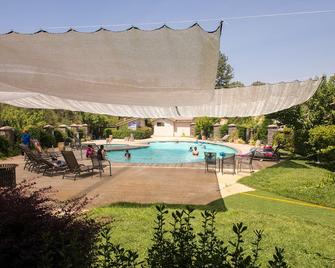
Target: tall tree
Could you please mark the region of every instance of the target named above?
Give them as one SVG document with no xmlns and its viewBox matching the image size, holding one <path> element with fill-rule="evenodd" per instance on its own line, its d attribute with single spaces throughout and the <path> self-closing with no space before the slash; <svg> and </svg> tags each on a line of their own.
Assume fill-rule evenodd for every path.
<svg viewBox="0 0 335 268">
<path fill-rule="evenodd" d="M 233 73 L 233 69 L 229 63 L 228 62 L 228 57 L 224 55 L 224 54 L 220 52 L 220 54 L 218 64 L 217 74 L 216 79 L 216 83 L 215 88 L 218 88 L 229 87 L 229 84 L 234 76 Z"/>
<path fill-rule="evenodd" d="M 253 86 L 257 86 L 263 85 L 267 84 L 261 81 L 257 81 L 259 80 L 256 81 L 251 84 Z"/>
<path fill-rule="evenodd" d="M 242 82 L 238 81 L 234 81 L 230 83 L 229 83 L 228 87 L 230 88 L 243 87 L 245 86 Z"/>
</svg>

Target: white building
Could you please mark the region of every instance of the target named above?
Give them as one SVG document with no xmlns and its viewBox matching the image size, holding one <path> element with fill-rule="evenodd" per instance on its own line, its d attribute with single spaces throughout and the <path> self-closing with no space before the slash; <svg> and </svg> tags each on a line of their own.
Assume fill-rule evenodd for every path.
<svg viewBox="0 0 335 268">
<path fill-rule="evenodd" d="M 192 118 L 163 118 L 159 119 L 154 119 L 152 122 L 154 130 L 153 135 L 153 136 L 168 137 L 190 137 L 191 135 L 191 123 L 194 122 Z"/>
</svg>

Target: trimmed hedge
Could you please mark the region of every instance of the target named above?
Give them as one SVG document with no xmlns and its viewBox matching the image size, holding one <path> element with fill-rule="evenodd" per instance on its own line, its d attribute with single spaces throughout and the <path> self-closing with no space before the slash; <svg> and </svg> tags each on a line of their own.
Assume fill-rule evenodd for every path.
<svg viewBox="0 0 335 268">
<path fill-rule="evenodd" d="M 137 139 L 143 139 L 150 138 L 153 133 L 152 129 L 148 127 L 143 127 L 136 130 L 131 130 L 127 128 L 122 128 L 118 129 L 112 128 L 106 128 L 104 131 L 104 135 L 106 139 L 107 137 L 108 139 L 109 135 L 113 135 L 113 138 L 120 139 L 122 139 L 126 137 L 130 137 L 131 134 L 133 134 L 134 138 Z"/>
<path fill-rule="evenodd" d="M 313 152 L 317 154 L 323 160 L 335 160 L 335 125 L 321 125 L 309 130 L 309 138 L 308 142 L 312 147 Z"/>
</svg>

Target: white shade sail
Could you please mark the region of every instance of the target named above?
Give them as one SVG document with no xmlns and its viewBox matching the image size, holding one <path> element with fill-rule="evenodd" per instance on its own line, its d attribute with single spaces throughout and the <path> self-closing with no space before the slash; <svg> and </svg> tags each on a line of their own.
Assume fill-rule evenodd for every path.
<svg viewBox="0 0 335 268">
<path fill-rule="evenodd" d="M 113 115 L 150 118 L 173 117 L 193 117 L 204 116 L 219 117 L 252 116 L 266 114 L 282 110 L 307 101 L 315 92 L 321 83 L 321 79 L 235 88 L 229 88 L 214 90 L 214 86 L 218 61 L 221 26 L 211 33 L 204 30 L 197 24 L 185 30 L 174 30 L 164 26 L 156 30 L 144 31 L 134 28 L 119 33 L 103 29 L 89 33 L 82 33 L 71 30 L 64 33 L 49 33 L 42 31 L 32 34 L 22 34 L 11 32 L 0 36 L 0 102 L 27 108 L 63 109 Z"/>
<path fill-rule="evenodd" d="M 71 100 L 124 105 L 144 105 L 167 106 L 182 105 L 186 103 L 195 104 L 201 104 L 210 101 L 213 96 L 219 52 L 221 25 L 214 32 L 207 32 L 196 24 L 187 29 L 177 30 L 164 26 L 156 30 L 141 30 L 133 27 L 125 31 L 115 32 L 104 29 L 87 33 L 70 30 L 64 33 L 51 33 L 40 31 L 33 34 L 22 34 L 11 32 L 0 36 L 0 74 L 1 92 L 12 92 L 14 86 L 18 92 L 25 92 L 38 93 Z"/>
<path fill-rule="evenodd" d="M 123 105 L 99 103 L 84 101 L 68 100 L 36 93 L 17 92 L 13 91 L 9 94 L 8 92 L 0 92 L 0 102 L 1 102 L 21 107 L 34 108 L 63 109 L 75 111 L 80 111 L 121 116 L 149 118 L 195 117 L 204 116 L 219 117 L 254 116 L 267 114 L 286 109 L 304 102 L 308 100 L 313 95 L 320 85 L 322 78 L 316 80 L 296 81 L 292 82 L 255 86 L 232 88 L 217 89 L 214 93 L 214 99 L 207 104 L 190 106 L 151 106 Z"/>
</svg>

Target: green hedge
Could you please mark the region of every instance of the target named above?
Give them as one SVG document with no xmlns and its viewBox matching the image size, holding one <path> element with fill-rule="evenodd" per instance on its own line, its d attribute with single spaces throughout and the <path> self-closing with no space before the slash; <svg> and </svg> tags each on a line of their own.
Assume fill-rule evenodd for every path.
<svg viewBox="0 0 335 268">
<path fill-rule="evenodd" d="M 286 127 L 281 131 L 277 132 L 274 136 L 273 141 L 273 145 L 276 146 L 280 145 L 281 147 L 282 148 L 288 151 L 293 152 L 294 150 L 294 141 L 293 136 L 294 134 L 292 129 L 290 128 L 286 128 Z"/>
<path fill-rule="evenodd" d="M 246 141 L 246 128 L 241 126 L 237 126 L 238 133 L 238 137 L 244 141 Z"/>
<path fill-rule="evenodd" d="M 60 142 L 64 142 L 65 138 L 65 136 L 62 132 L 58 130 L 54 130 L 54 135 L 56 144 L 58 144 Z"/>
<path fill-rule="evenodd" d="M 221 126 L 220 129 L 220 133 L 221 137 L 222 137 L 228 134 L 228 124 L 225 124 Z"/>
<path fill-rule="evenodd" d="M 0 137 L 0 158 L 5 157 L 7 157 L 9 154 L 9 149 L 10 145 L 8 140 L 5 137 L 1 136 Z"/>
<path fill-rule="evenodd" d="M 335 160 L 335 125 L 321 125 L 316 127 L 309 130 L 309 138 L 308 142 L 311 146 L 314 153 L 318 155 L 323 160 Z"/>
<path fill-rule="evenodd" d="M 36 139 L 40 142 L 41 146 L 45 148 L 49 148 L 56 145 L 56 141 L 55 137 L 46 131 L 42 128 L 36 127 L 31 127 L 27 130 L 30 134 L 32 139 Z"/>
<path fill-rule="evenodd" d="M 151 128 L 147 127 L 143 127 L 136 130 L 131 130 L 127 128 L 121 128 L 117 130 L 118 129 L 112 128 L 106 128 L 104 131 L 104 137 L 106 138 L 110 136 L 108 135 L 113 135 L 113 138 L 120 139 L 122 139 L 126 137 L 130 137 L 131 134 L 133 134 L 134 138 L 137 139 L 143 139 L 150 138 L 153 132 Z"/>
</svg>

